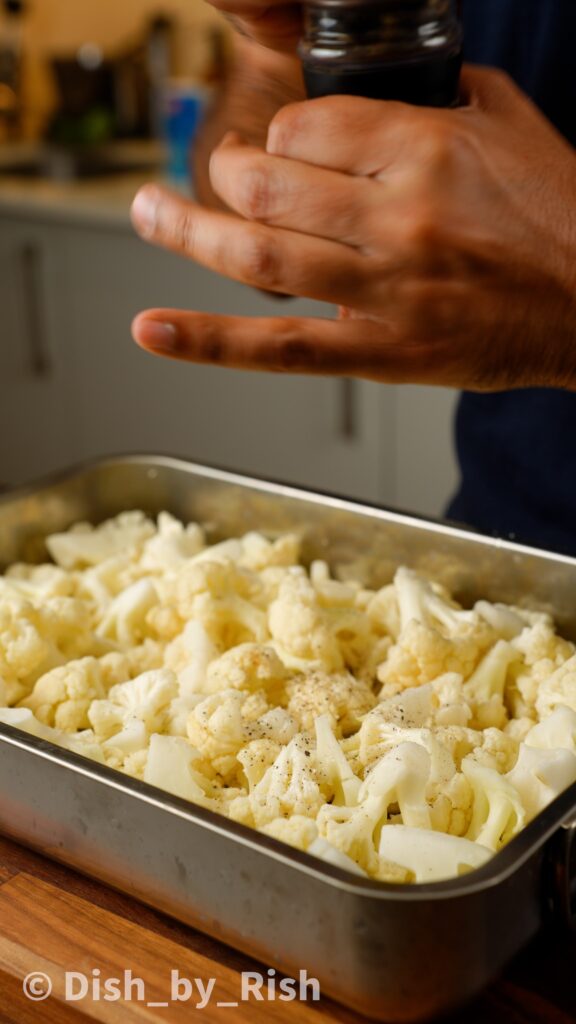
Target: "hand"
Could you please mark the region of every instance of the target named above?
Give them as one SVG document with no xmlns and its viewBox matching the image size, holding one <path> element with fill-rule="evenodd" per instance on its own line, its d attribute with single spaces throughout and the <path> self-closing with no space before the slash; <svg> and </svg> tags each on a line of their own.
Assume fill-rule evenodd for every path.
<svg viewBox="0 0 576 1024">
<path fill-rule="evenodd" d="M 228 276 L 258 287 L 326 301 L 343 307 L 340 320 L 281 318 L 247 319 L 157 309 L 140 315 L 133 325 L 135 341 L 156 354 L 231 367 L 295 373 L 340 374 L 396 383 L 407 382 L 483 390 L 536 386 L 576 388 L 576 154 L 533 106 L 500 72 L 467 69 L 463 78 L 469 106 L 451 112 L 336 96 L 286 107 L 271 121 L 266 152 L 230 136 L 212 155 L 212 186 L 237 214 L 208 211 L 154 186 L 147 186 L 134 201 L 134 223 L 144 236 Z"/>
</svg>

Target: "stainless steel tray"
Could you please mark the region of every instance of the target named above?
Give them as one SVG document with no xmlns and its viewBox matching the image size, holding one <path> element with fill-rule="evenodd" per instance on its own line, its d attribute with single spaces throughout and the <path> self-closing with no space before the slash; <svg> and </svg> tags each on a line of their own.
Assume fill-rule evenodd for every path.
<svg viewBox="0 0 576 1024">
<path fill-rule="evenodd" d="M 405 887 L 357 879 L 254 831 L 6 726 L 0 725 L 0 831 L 111 885 L 290 974 L 305 969 L 320 981 L 323 992 L 375 1019 L 392 1022 L 423 1021 L 464 1001 L 481 989 L 538 930 L 551 913 L 564 925 L 574 925 L 576 917 L 576 784 L 568 790 L 481 870 L 451 882 Z M 407 563 L 434 574 L 465 600 L 479 596 L 518 603 L 529 595 L 534 605 L 552 610 L 564 633 L 576 639 L 576 561 L 490 539 L 443 525 L 160 457 L 141 456 L 100 461 L 0 499 L 0 563 L 43 557 L 45 535 L 81 519 L 100 520 L 132 507 L 155 513 L 163 509 L 208 524 L 215 539 L 253 529 L 301 531 L 306 558 L 325 557 L 340 575 L 353 574 L 374 585 L 388 580 L 397 564 Z"/>
</svg>

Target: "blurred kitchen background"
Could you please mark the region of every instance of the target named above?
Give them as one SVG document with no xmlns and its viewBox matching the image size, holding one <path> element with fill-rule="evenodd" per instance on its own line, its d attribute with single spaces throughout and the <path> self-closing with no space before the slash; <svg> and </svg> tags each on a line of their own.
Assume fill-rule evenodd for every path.
<svg viewBox="0 0 576 1024">
<path fill-rule="evenodd" d="M 131 451 L 168 453 L 427 514 L 440 515 L 457 481 L 451 429 L 455 396 L 449 391 L 326 379 L 240 373 L 162 361 L 142 353 L 130 340 L 130 321 L 140 309 L 152 306 L 172 306 L 251 315 L 325 315 L 326 307 L 300 299 L 280 308 L 277 301 L 149 246 L 135 237 L 129 221 L 129 205 L 140 183 L 155 178 L 189 191 L 188 152 L 200 118 L 225 79 L 230 49 L 227 25 L 203 0 L 0 0 L 0 453 L 0 486 L 18 483 L 93 456 Z"/>
</svg>

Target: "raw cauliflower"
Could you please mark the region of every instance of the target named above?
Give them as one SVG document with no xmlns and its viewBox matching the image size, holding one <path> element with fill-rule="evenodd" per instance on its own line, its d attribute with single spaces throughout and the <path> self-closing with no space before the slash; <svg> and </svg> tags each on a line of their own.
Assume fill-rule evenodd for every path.
<svg viewBox="0 0 576 1024">
<path fill-rule="evenodd" d="M 130 512 L 95 527 L 85 523 L 47 539 L 55 564 L 11 566 L 0 580 L 0 728 L 26 731 L 30 744 L 51 742 L 292 846 L 336 870 L 400 885 L 441 880 L 480 867 L 576 778 L 576 657 L 574 645 L 559 637 L 549 614 L 479 600 L 472 609 L 460 607 L 444 587 L 405 567 L 377 591 L 365 587 L 360 575 L 371 567 L 368 555 L 335 577 L 324 559 L 300 565 L 300 537 L 254 532 L 209 544 L 204 526 L 161 513 L 155 521 L 140 512 Z"/>
<path fill-rule="evenodd" d="M 535 707 L 540 719 L 544 719 L 553 713 L 557 707 L 564 706 L 576 711 L 576 656 L 566 661 L 542 682 L 539 688 L 535 703 Z"/>
<path fill-rule="evenodd" d="M 90 727 L 89 712 L 93 702 L 102 699 L 107 695 L 109 687 L 116 681 L 119 668 L 121 675 L 124 665 L 112 655 L 98 659 L 91 657 L 69 662 L 48 672 L 37 681 L 31 693 L 19 706 L 31 709 L 41 722 L 66 732 L 71 733 Z"/>
<path fill-rule="evenodd" d="M 345 736 L 357 729 L 363 716 L 373 708 L 376 703 L 376 699 L 369 685 L 344 672 L 329 674 L 319 669 L 294 676 L 288 683 L 286 687 L 288 709 L 303 730 L 313 729 L 315 718 L 327 714 L 331 724 L 339 736 Z"/>
</svg>

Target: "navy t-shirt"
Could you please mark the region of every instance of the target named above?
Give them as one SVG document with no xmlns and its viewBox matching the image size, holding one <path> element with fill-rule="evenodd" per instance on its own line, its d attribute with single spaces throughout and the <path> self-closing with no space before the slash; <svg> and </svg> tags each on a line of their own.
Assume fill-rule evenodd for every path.
<svg viewBox="0 0 576 1024">
<path fill-rule="evenodd" d="M 491 394 L 465 393 L 460 400 L 456 423 L 457 446 L 462 478 L 460 489 L 447 511 L 451 518 L 491 533 L 533 545 L 576 555 L 576 393 L 539 389 Z M 467 61 L 502 67 L 530 94 L 551 121 L 576 145 L 576 0 L 464 0 L 465 48 Z"/>
</svg>

